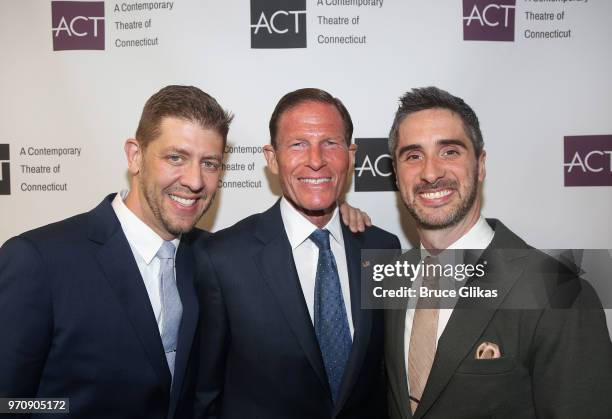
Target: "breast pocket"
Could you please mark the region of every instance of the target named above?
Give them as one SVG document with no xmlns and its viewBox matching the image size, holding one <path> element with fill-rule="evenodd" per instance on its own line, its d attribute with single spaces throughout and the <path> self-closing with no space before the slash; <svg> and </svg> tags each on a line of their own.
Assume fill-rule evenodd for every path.
<svg viewBox="0 0 612 419">
<path fill-rule="evenodd" d="M 463 361 L 459 366 L 456 373 L 461 374 L 477 374 L 482 375 L 505 374 L 511 372 L 517 368 L 517 363 L 514 357 L 499 357 L 501 358 L 489 359 L 468 359 Z"/>
</svg>

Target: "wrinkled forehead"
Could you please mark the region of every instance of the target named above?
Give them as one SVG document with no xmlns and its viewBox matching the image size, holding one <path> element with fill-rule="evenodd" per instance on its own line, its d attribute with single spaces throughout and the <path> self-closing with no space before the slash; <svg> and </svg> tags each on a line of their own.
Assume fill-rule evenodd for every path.
<svg viewBox="0 0 612 419">
<path fill-rule="evenodd" d="M 451 110 L 443 108 L 433 108 L 415 112 L 407 115 L 401 123 L 399 129 L 399 137 L 398 146 L 417 144 L 424 146 L 428 144 L 436 143 L 442 140 L 458 140 L 465 143 L 467 149 L 473 150 L 474 147 L 468 131 L 460 115 Z"/>
<path fill-rule="evenodd" d="M 171 150 L 194 155 L 223 155 L 224 141 L 222 134 L 218 130 L 213 127 L 204 126 L 200 121 L 176 117 L 166 117 L 159 123 L 159 130 L 156 135 L 144 148 L 148 149 L 152 148 L 156 150 Z"/>
<path fill-rule="evenodd" d="M 331 104 L 320 102 L 308 101 L 296 105 L 286 110 L 280 117 L 278 123 L 278 132 L 307 131 L 313 135 L 317 135 L 328 134 L 333 131 L 337 131 L 340 135 L 344 135 L 344 122 L 338 110 Z"/>
</svg>

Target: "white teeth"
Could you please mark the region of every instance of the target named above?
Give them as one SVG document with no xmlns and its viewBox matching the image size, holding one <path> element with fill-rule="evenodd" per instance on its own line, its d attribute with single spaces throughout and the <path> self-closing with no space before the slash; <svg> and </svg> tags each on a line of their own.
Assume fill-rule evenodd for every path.
<svg viewBox="0 0 612 419">
<path fill-rule="evenodd" d="M 451 190 L 444 190 L 442 191 L 432 192 L 426 193 L 422 193 L 422 196 L 426 198 L 427 199 L 438 199 L 448 195 L 451 193 Z"/>
<path fill-rule="evenodd" d="M 193 205 L 196 201 L 196 199 L 187 199 L 183 198 L 173 195 L 169 195 L 170 199 L 180 204 L 185 206 L 189 206 Z"/>
<path fill-rule="evenodd" d="M 320 184 L 331 181 L 331 178 L 327 177 L 328 178 L 301 178 L 300 181 L 303 182 L 311 184 L 316 184 L 314 185 Z"/>
</svg>

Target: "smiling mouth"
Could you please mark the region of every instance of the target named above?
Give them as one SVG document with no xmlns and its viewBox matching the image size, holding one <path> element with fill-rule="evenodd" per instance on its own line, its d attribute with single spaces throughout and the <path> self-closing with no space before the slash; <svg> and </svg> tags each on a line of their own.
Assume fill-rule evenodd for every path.
<svg viewBox="0 0 612 419">
<path fill-rule="evenodd" d="M 433 192 L 423 192 L 419 194 L 426 199 L 439 199 L 449 195 L 452 193 L 452 189 L 446 189 L 442 190 Z"/>
<path fill-rule="evenodd" d="M 324 183 L 331 182 L 331 177 L 326 177 L 322 178 L 299 178 L 299 182 L 315 185 L 323 184 Z"/>
<path fill-rule="evenodd" d="M 175 195 L 169 194 L 169 198 L 174 201 L 183 206 L 187 207 L 192 206 L 196 203 L 197 199 L 189 199 L 180 197 Z"/>
</svg>

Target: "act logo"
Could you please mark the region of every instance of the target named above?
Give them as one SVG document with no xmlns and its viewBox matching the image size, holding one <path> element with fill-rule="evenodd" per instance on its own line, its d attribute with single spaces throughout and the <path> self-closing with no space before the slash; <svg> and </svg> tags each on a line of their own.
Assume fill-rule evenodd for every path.
<svg viewBox="0 0 612 419">
<path fill-rule="evenodd" d="M 355 191 L 360 192 L 383 191 L 397 191 L 397 187 L 395 181 L 395 174 L 393 168 L 391 156 L 388 149 L 388 142 L 387 138 L 356 138 L 355 141 L 357 148 L 355 163 Z"/>
<path fill-rule="evenodd" d="M 104 50 L 105 46 L 105 31 L 104 2 L 74 1 L 51 1 L 52 19 L 53 51 L 70 50 Z"/>
<path fill-rule="evenodd" d="M 568 136 L 564 137 L 564 186 L 612 186 L 612 135 L 592 135 L 590 136 Z"/>
<path fill-rule="evenodd" d="M 516 0 L 463 0 L 463 40 L 491 41 L 514 41 L 515 27 L 515 16 Z"/>
<path fill-rule="evenodd" d="M 10 195 L 11 191 L 10 184 L 10 162 L 9 164 L 10 157 L 9 144 L 0 144 L 0 195 Z"/>
<path fill-rule="evenodd" d="M 306 29 L 306 0 L 251 0 L 251 48 L 260 49 L 301 48 L 306 48 L 307 44 Z"/>
</svg>

